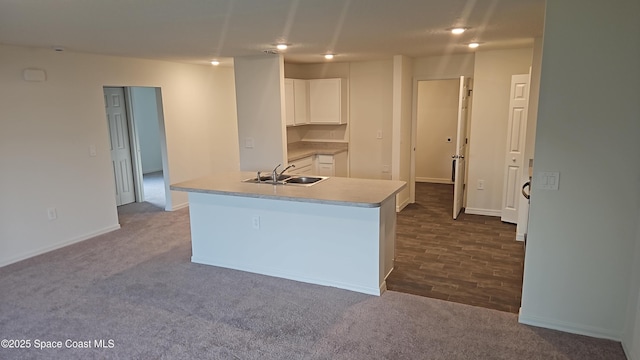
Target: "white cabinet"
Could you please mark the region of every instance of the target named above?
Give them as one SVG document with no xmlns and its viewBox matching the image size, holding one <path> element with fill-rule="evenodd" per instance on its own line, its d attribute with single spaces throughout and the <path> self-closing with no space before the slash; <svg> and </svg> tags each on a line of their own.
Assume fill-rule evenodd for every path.
<svg viewBox="0 0 640 360">
<path fill-rule="evenodd" d="M 285 90 L 285 117 L 287 126 L 300 125 L 309 124 L 309 108 L 308 104 L 309 100 L 308 80 L 294 79 L 287 79 L 284 80 Z"/>
<path fill-rule="evenodd" d="M 285 93 L 285 115 L 286 125 L 289 126 L 295 125 L 295 96 L 294 83 L 293 79 L 284 79 Z"/>
<path fill-rule="evenodd" d="M 309 123 L 309 108 L 308 104 L 309 100 L 308 81 L 309 80 L 293 79 L 294 91 L 294 121 L 295 125 L 301 125 Z"/>
<path fill-rule="evenodd" d="M 289 170 L 289 173 L 295 174 L 306 175 L 311 175 L 315 174 L 315 169 L 314 156 L 310 156 L 289 162 L 289 165 L 293 164 L 295 167 Z"/>
<path fill-rule="evenodd" d="M 348 176 L 347 165 L 347 152 L 345 151 L 332 155 L 317 155 L 317 175 L 324 176 L 331 176 L 346 177 Z"/>
<path fill-rule="evenodd" d="M 347 97 L 346 80 L 339 78 L 332 78 L 330 79 L 317 79 L 309 80 L 309 124 L 347 124 Z"/>
</svg>

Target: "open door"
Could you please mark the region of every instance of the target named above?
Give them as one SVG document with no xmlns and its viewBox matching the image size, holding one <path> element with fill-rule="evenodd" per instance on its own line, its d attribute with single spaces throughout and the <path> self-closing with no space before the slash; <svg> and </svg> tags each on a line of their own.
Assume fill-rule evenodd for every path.
<svg viewBox="0 0 640 360">
<path fill-rule="evenodd" d="M 526 135 L 529 85 L 529 74 L 512 75 L 510 95 L 508 126 L 506 145 L 507 143 L 505 162 L 501 219 L 504 222 L 517 224 L 518 220 L 519 202 L 521 198 L 521 181 L 524 164 L 524 155 Z"/>
<path fill-rule="evenodd" d="M 457 123 L 457 130 L 455 154 L 452 156 L 453 160 L 452 165 L 452 179 L 454 183 L 453 219 L 456 220 L 464 206 L 465 174 L 465 167 L 466 169 L 465 159 L 467 140 L 467 113 L 468 109 L 469 79 L 462 76 L 460 77 L 459 94 L 458 114 Z"/>
<path fill-rule="evenodd" d="M 124 89 L 120 87 L 105 87 L 104 92 L 106 115 L 108 123 L 110 142 L 110 148 L 114 175 L 116 192 L 115 194 L 117 206 L 127 204 L 135 201 L 134 181 L 132 171 L 132 163 L 130 147 L 129 130 L 127 113 L 125 95 Z"/>
</svg>

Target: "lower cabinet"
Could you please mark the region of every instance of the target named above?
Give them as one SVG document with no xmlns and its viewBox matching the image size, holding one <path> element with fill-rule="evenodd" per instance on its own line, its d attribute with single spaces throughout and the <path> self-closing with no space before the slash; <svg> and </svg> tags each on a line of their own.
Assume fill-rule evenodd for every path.
<svg viewBox="0 0 640 360">
<path fill-rule="evenodd" d="M 348 177 L 347 164 L 347 152 L 345 151 L 332 155 L 317 155 L 317 175 L 324 176 Z"/>
<path fill-rule="evenodd" d="M 288 172 L 295 174 L 308 175 L 314 175 L 315 171 L 314 156 L 310 156 L 302 158 L 288 163 L 296 166 Z"/>
<path fill-rule="evenodd" d="M 288 163 L 296 166 L 288 172 L 293 174 L 327 176 L 348 177 L 347 152 L 343 151 L 334 155 L 328 155 L 322 154 L 305 157 L 294 161 Z"/>
</svg>

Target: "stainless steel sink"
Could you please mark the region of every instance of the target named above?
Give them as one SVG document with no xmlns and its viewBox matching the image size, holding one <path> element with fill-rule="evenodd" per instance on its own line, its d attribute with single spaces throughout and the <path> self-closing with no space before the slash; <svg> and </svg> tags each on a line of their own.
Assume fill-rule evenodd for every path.
<svg viewBox="0 0 640 360">
<path fill-rule="evenodd" d="M 293 175 L 280 175 L 277 181 L 273 181 L 272 177 L 265 175 L 265 176 L 256 177 L 243 180 L 243 182 L 261 184 L 283 185 L 306 186 L 311 186 L 325 180 L 329 177 L 321 176 L 315 176 Z"/>
<path fill-rule="evenodd" d="M 285 183 L 292 184 L 313 184 L 322 180 L 324 179 L 321 177 L 301 176 L 296 176 L 290 178 L 285 181 Z"/>
</svg>

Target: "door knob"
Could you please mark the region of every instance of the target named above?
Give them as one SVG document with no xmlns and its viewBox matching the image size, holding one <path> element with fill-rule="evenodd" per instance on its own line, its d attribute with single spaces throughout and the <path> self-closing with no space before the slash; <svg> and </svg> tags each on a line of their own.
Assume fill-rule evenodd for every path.
<svg viewBox="0 0 640 360">
<path fill-rule="evenodd" d="M 512 162 L 516 162 L 516 158 L 514 157 L 512 157 Z"/>
</svg>

